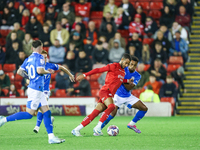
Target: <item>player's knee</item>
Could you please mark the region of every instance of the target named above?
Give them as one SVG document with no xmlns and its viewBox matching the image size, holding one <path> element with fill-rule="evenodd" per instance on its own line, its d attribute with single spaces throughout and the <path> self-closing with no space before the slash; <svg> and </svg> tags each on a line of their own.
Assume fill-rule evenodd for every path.
<svg viewBox="0 0 200 150">
<path fill-rule="evenodd" d="M 108 108 L 113 111 L 115 109 L 115 105 L 114 104 L 110 104 L 109 103 Z"/>
<path fill-rule="evenodd" d="M 28 119 L 30 119 L 34 116 L 32 115 L 27 112 L 26 115 L 27 120 Z"/>
<path fill-rule="evenodd" d="M 145 105 L 142 107 L 142 111 L 148 111 L 148 109 Z"/>
</svg>

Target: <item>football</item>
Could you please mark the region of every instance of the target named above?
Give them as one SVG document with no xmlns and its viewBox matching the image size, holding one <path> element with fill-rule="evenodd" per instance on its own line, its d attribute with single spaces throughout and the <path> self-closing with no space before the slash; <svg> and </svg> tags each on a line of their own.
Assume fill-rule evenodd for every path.
<svg viewBox="0 0 200 150">
<path fill-rule="evenodd" d="M 112 125 L 107 128 L 107 132 L 109 136 L 117 136 L 119 133 L 119 129 L 116 125 Z"/>
</svg>

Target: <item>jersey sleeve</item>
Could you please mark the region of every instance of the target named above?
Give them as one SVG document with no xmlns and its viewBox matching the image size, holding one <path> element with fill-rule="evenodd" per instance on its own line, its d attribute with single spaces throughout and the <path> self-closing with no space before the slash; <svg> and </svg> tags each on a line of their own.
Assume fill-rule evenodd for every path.
<svg viewBox="0 0 200 150">
<path fill-rule="evenodd" d="M 26 58 L 23 63 L 20 67 L 20 69 L 25 70 L 26 70 L 26 66 L 27 58 Z"/>
<path fill-rule="evenodd" d="M 45 64 L 44 57 L 42 55 L 40 56 L 36 59 L 36 68 L 45 68 Z"/>
<path fill-rule="evenodd" d="M 133 82 L 136 86 L 141 78 L 141 75 L 139 73 L 135 78 Z"/>
<path fill-rule="evenodd" d="M 59 67 L 57 64 L 49 63 L 49 68 L 56 71 L 57 69 L 58 71 Z"/>
</svg>

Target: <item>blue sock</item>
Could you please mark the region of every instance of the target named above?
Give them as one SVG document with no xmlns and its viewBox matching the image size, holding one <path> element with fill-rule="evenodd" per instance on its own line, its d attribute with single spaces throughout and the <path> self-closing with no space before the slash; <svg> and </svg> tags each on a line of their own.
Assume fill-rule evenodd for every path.
<svg viewBox="0 0 200 150">
<path fill-rule="evenodd" d="M 6 116 L 7 122 L 12 121 L 20 120 L 27 119 L 31 119 L 33 116 L 27 112 L 20 112 L 16 113 L 7 117 Z"/>
<path fill-rule="evenodd" d="M 53 133 L 53 126 L 51 120 L 51 111 L 49 110 L 47 111 L 43 114 L 44 124 L 46 128 L 48 134 Z"/>
<path fill-rule="evenodd" d="M 43 115 L 40 111 L 39 113 L 38 111 L 37 118 L 36 126 L 40 127 L 41 123 L 43 119 Z"/>
<path fill-rule="evenodd" d="M 109 115 L 109 117 L 102 123 L 101 128 L 102 130 L 110 121 L 110 120 L 114 118 L 113 116 Z"/>
<path fill-rule="evenodd" d="M 136 123 L 138 121 L 143 118 L 147 111 L 143 111 L 139 110 L 136 114 L 134 118 L 131 120 Z"/>
</svg>

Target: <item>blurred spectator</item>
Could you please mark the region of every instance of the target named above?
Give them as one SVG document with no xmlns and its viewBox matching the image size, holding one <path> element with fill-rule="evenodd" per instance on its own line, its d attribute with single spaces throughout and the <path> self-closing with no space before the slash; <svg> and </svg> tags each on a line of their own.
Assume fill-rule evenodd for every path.
<svg viewBox="0 0 200 150">
<path fill-rule="evenodd" d="M 98 77 L 98 82 L 102 87 L 105 83 L 105 80 L 107 73 L 108 72 L 103 72 L 99 78 Z"/>
<path fill-rule="evenodd" d="M 127 48 L 125 49 L 129 49 L 128 48 L 131 44 L 135 44 L 133 45 L 135 46 L 137 50 L 141 52 L 142 50 L 142 43 L 143 42 L 139 41 L 139 35 L 137 33 L 133 33 L 132 38 L 129 42 L 128 41 Z"/>
<path fill-rule="evenodd" d="M 173 82 L 173 79 L 171 75 L 168 75 L 166 78 L 166 83 L 163 84 L 160 90 L 159 95 L 160 98 L 165 97 L 173 97 L 176 101 L 177 94 L 177 90 L 176 86 Z"/>
<path fill-rule="evenodd" d="M 63 64 L 65 55 L 65 49 L 64 47 L 60 45 L 60 43 L 58 39 L 54 39 L 56 40 L 52 43 L 54 43 L 53 45 L 55 46 L 50 46 L 49 50 L 48 54 L 49 52 L 49 60 L 52 64 L 53 63 Z"/>
<path fill-rule="evenodd" d="M 123 24 L 122 26 L 124 20 L 124 23 L 128 24 L 129 23 L 128 19 L 126 20 L 125 21 L 125 16 L 123 19 L 124 11 L 122 7 L 119 7 L 117 11 L 117 15 L 115 17 L 115 22 L 118 29 L 124 29 Z"/>
<path fill-rule="evenodd" d="M 141 51 L 140 51 L 137 49 L 136 48 L 134 44 L 132 43 L 130 43 L 128 48 L 126 52 L 130 55 L 132 56 L 136 56 L 139 60 L 140 62 L 141 58 Z"/>
<path fill-rule="evenodd" d="M 61 21 L 62 18 L 65 17 L 68 19 L 70 26 L 72 26 L 75 20 L 75 16 L 74 12 L 71 12 L 68 4 L 64 3 L 66 4 L 63 4 L 63 11 L 58 14 L 57 21 Z"/>
<path fill-rule="evenodd" d="M 90 38 L 92 41 L 92 45 L 95 46 L 98 41 L 98 33 L 96 29 L 95 28 L 95 23 L 92 21 L 91 20 L 88 24 L 88 30 L 86 32 L 86 37 L 90 37 Z M 86 43 L 86 39 L 85 38 L 84 45 Z"/>
<path fill-rule="evenodd" d="M 34 0 L 33 4 L 31 1 L 30 6 L 30 12 L 32 13 L 34 8 L 36 7 L 39 8 L 41 13 L 45 13 L 46 8 L 45 4 L 44 4 L 39 0 Z"/>
<path fill-rule="evenodd" d="M 16 62 L 16 69 L 18 69 L 23 63 L 26 58 L 26 56 L 24 52 L 25 51 L 20 51 L 18 54 L 18 58 L 19 58 Z"/>
<path fill-rule="evenodd" d="M 60 12 L 60 11 L 62 8 L 62 6 L 65 1 L 61 0 L 52 0 L 51 2 L 51 6 L 52 4 L 56 12 Z M 67 4 L 67 1 L 66 2 Z M 69 4 L 68 3 L 68 5 L 69 5 Z"/>
<path fill-rule="evenodd" d="M 75 55 L 75 58 L 79 57 L 78 56 L 78 52 L 79 54 L 78 50 L 80 49 L 76 48 L 76 46 L 74 42 L 70 42 L 69 44 L 68 51 L 72 51 Z M 88 56 L 89 56 L 89 55 L 88 54 Z M 71 69 L 70 68 L 70 70 L 71 70 Z"/>
<path fill-rule="evenodd" d="M 141 76 L 141 78 L 137 85 L 133 88 L 136 89 L 142 89 L 142 87 L 143 87 L 145 83 L 149 81 L 149 75 L 148 71 L 146 71 L 144 70 L 145 66 L 144 63 L 139 63 L 138 66 L 138 70 L 137 71 Z"/>
<path fill-rule="evenodd" d="M 42 26 L 40 22 L 36 19 L 36 17 L 32 15 L 30 18 L 29 22 L 27 23 L 25 28 L 26 32 L 26 33 L 30 33 L 33 38 L 38 38 L 39 34 L 42 30 Z"/>
<path fill-rule="evenodd" d="M 14 84 L 11 84 L 9 90 L 8 94 L 6 95 L 9 96 L 11 98 L 19 97 L 20 95 L 17 91 Z"/>
<path fill-rule="evenodd" d="M 103 44 L 103 48 L 107 50 L 108 50 L 108 45 L 106 36 L 100 36 L 99 38 L 99 42 L 100 40 Z"/>
<path fill-rule="evenodd" d="M 46 23 L 47 23 L 49 27 L 49 30 L 50 32 L 55 28 L 51 20 L 46 20 L 45 24 Z"/>
<path fill-rule="evenodd" d="M 146 19 L 144 32 L 146 33 L 148 37 L 151 37 L 157 30 L 158 29 L 157 24 L 152 17 L 147 17 Z"/>
<path fill-rule="evenodd" d="M 191 16 L 190 15 L 186 13 L 186 10 L 184 6 L 180 6 L 179 9 L 179 15 L 176 15 L 175 20 L 177 22 L 189 32 L 190 30 Z"/>
<path fill-rule="evenodd" d="M 184 61 L 184 64 L 188 59 L 188 55 L 187 53 L 188 49 L 188 45 L 185 40 L 181 38 L 181 34 L 180 31 L 177 31 L 175 34 L 176 38 L 172 40 L 171 45 L 170 51 L 170 55 L 177 56 L 182 56 Z"/>
<path fill-rule="evenodd" d="M 9 37 L 7 41 L 6 39 L 6 50 L 10 49 L 12 46 L 13 41 L 14 42 L 18 42 L 20 50 L 21 48 L 22 50 L 22 44 L 20 40 L 19 40 L 17 36 L 17 32 L 13 31 L 12 31 L 10 35 L 10 39 Z"/>
<path fill-rule="evenodd" d="M 94 50 L 94 46 L 92 45 L 92 41 L 90 37 L 87 37 L 86 42 L 86 44 L 84 44 L 84 51 L 85 51 L 87 56 L 91 56 Z"/>
<path fill-rule="evenodd" d="M 114 40 L 117 39 L 120 41 L 121 45 L 122 48 L 125 49 L 126 49 L 126 42 L 124 38 L 120 36 L 122 35 L 118 32 L 116 32 L 114 37 L 109 40 L 108 50 L 109 50 L 113 47 L 114 43 Z"/>
<path fill-rule="evenodd" d="M 177 3 L 176 0 L 166 0 L 166 4 L 165 5 L 169 7 L 170 12 L 173 14 L 175 14 L 176 7 Z"/>
<path fill-rule="evenodd" d="M 184 6 L 186 10 L 187 14 L 190 14 L 188 15 L 193 16 L 194 8 L 193 10 L 193 5 L 192 5 L 190 0 L 190 4 L 188 0 L 180 0 L 178 4 L 177 5 L 176 11 L 177 10 L 176 14 L 179 14 L 178 10 L 180 6 Z"/>
<path fill-rule="evenodd" d="M 101 41 L 97 41 L 99 42 L 97 43 L 95 48 L 92 54 L 92 55 L 93 64 L 100 64 L 98 63 L 103 64 L 108 64 L 108 56 L 109 54 L 107 50 L 103 48 L 103 43 Z"/>
<path fill-rule="evenodd" d="M 23 51 L 25 52 L 26 56 L 30 56 L 32 53 L 33 52 L 32 49 L 31 50 L 33 40 L 30 34 L 31 33 L 27 33 L 26 32 L 25 37 L 22 43 L 23 47 Z"/>
<path fill-rule="evenodd" d="M 83 38 L 85 37 L 86 31 L 85 25 L 83 24 L 82 17 L 80 16 L 76 16 L 75 18 L 75 22 L 73 24 L 71 28 L 71 31 L 74 31 L 75 30 L 82 34 Z M 77 30 L 77 27 L 79 27 L 75 25 L 79 25 L 80 27 L 80 31 Z"/>
<path fill-rule="evenodd" d="M 108 41 L 112 38 L 113 38 L 116 32 L 115 31 L 113 28 L 112 24 L 111 23 L 107 23 L 106 28 L 107 29 L 106 32 L 101 32 L 101 36 L 102 35 L 107 37 L 107 41 Z"/>
<path fill-rule="evenodd" d="M 24 9 L 22 15 L 21 24 L 24 29 L 26 25 L 29 21 L 30 13 L 28 9 Z"/>
<path fill-rule="evenodd" d="M 58 12 L 56 12 L 53 5 L 51 3 L 48 7 L 47 12 L 45 14 L 45 22 L 47 20 L 51 20 L 54 25 L 55 25 L 55 20 L 56 20 L 58 16 Z"/>
<path fill-rule="evenodd" d="M 142 23 L 141 22 L 141 15 L 140 14 L 136 14 L 134 20 L 134 21 L 129 24 L 129 35 L 131 36 L 134 34 L 132 33 L 136 33 L 141 37 L 143 37 L 144 33 L 144 27 Z"/>
<path fill-rule="evenodd" d="M 13 31 L 15 31 L 17 34 L 17 39 L 18 39 L 22 42 L 24 38 L 25 33 L 21 30 L 20 29 L 20 25 L 17 21 L 15 24 L 14 22 L 14 27 Z M 11 34 L 12 32 L 11 32 L 7 35 L 6 40 L 9 40 L 11 36 Z"/>
<path fill-rule="evenodd" d="M 42 26 L 44 22 L 43 20 L 44 20 L 39 8 L 35 7 L 32 11 L 33 15 L 37 17 L 36 18 L 41 24 Z"/>
<path fill-rule="evenodd" d="M 92 63 L 90 58 L 86 55 L 85 51 L 81 50 L 79 50 L 79 56 L 76 60 L 75 64 L 76 72 L 87 72 L 91 70 L 92 68 Z"/>
<path fill-rule="evenodd" d="M 5 62 L 6 55 L 2 48 L 1 44 L 0 47 L 0 64 L 4 64 Z"/>
<path fill-rule="evenodd" d="M 151 85 L 147 85 L 147 87 L 145 91 L 141 93 L 139 99 L 143 102 L 148 102 L 159 103 L 160 102 L 160 98 L 159 98 L 158 94 L 154 93 L 153 89 Z"/>
<path fill-rule="evenodd" d="M 17 21 L 16 14 L 12 14 L 9 9 L 8 7 L 4 7 L 3 13 L 2 16 L 1 29 L 6 29 L 4 30 L 9 29 L 13 29 L 13 24 Z"/>
<path fill-rule="evenodd" d="M 91 0 L 91 6 L 92 4 L 91 11 L 103 11 L 103 9 L 105 4 L 105 0 Z"/>
<path fill-rule="evenodd" d="M 66 30 L 62 28 L 61 23 L 62 22 L 56 22 L 56 29 L 52 30 L 50 34 L 50 40 L 53 45 L 55 41 L 55 39 L 58 39 L 60 44 L 61 45 L 63 46 L 64 45 L 68 42 L 69 38 L 69 32 Z"/>
<path fill-rule="evenodd" d="M 71 71 L 74 73 L 76 71 L 74 65 L 75 67 L 75 61 L 76 61 L 75 57 L 75 53 L 72 51 L 68 51 L 66 57 L 66 63 Z"/>
<path fill-rule="evenodd" d="M 65 71 L 60 70 L 62 71 L 58 72 L 55 78 L 56 83 L 55 88 L 58 89 L 68 89 L 70 86 L 70 82 L 69 75 L 65 73 L 63 72 Z M 67 65 L 63 64 L 64 67 L 68 69 L 69 69 Z"/>
<path fill-rule="evenodd" d="M 3 70 L 0 70 L 0 84 L 2 89 L 9 89 L 10 84 L 10 80 L 8 75 L 5 74 Z"/>
<path fill-rule="evenodd" d="M 125 52 L 125 51 L 121 46 L 121 44 L 119 40 L 117 39 L 115 39 L 113 43 L 115 44 L 113 46 L 110 50 L 109 57 L 109 61 L 112 62 L 119 62 L 122 56 Z"/>
<path fill-rule="evenodd" d="M 3 10 L 6 5 L 7 1 L 3 0 L 1 0 L 0 3 L 0 11 L 4 11 Z"/>
<path fill-rule="evenodd" d="M 20 2 L 19 7 L 17 11 L 18 11 L 18 21 L 21 21 L 22 20 L 22 16 L 24 9 L 25 11 L 25 7 L 24 3 Z"/>
<path fill-rule="evenodd" d="M 28 96 L 27 93 L 27 91 L 30 80 L 28 79 L 23 78 L 22 83 L 21 81 L 22 87 L 20 88 L 24 90 L 24 95 L 27 96 Z"/>
<path fill-rule="evenodd" d="M 61 20 L 61 24 L 64 29 L 66 29 L 69 33 L 71 29 L 70 26 L 69 22 L 67 18 L 68 17 L 63 17 Z"/>
<path fill-rule="evenodd" d="M 81 34 L 77 32 L 73 32 L 73 33 L 70 38 L 69 42 L 71 42 L 75 43 L 75 46 L 77 50 L 84 48 L 83 47 L 83 40 L 80 35 Z"/>
<path fill-rule="evenodd" d="M 76 95 L 79 96 L 91 96 L 91 91 L 90 84 L 86 79 L 82 79 L 84 80 L 81 80 L 78 87 L 72 88 L 67 89 L 67 91 L 71 93 L 71 95 L 75 94 L 76 89 L 77 90 L 81 91 Z M 77 76 L 81 75 L 83 73 L 78 73 Z"/>
<path fill-rule="evenodd" d="M 11 15 L 15 14 L 13 15 L 15 15 L 15 19 L 18 19 L 15 21 L 18 21 L 19 17 L 19 11 L 18 13 L 17 9 L 15 9 L 14 5 L 14 1 L 10 0 L 8 0 L 7 3 L 8 8 L 10 11 Z"/>
<path fill-rule="evenodd" d="M 107 12 L 103 18 L 101 23 L 99 31 L 102 32 L 106 32 L 107 30 L 107 25 L 109 22 L 112 26 L 114 31 L 116 32 L 117 30 L 116 23 L 115 25 L 114 19 L 111 14 L 110 12 Z"/>
<path fill-rule="evenodd" d="M 158 32 L 157 30 L 157 39 L 155 39 L 151 45 L 151 48 L 155 47 L 155 43 L 158 41 L 160 41 L 162 44 L 163 50 L 167 52 L 167 54 L 169 54 L 169 50 L 171 46 L 171 44 L 167 38 L 165 38 L 163 32 L 159 30 Z"/>
<path fill-rule="evenodd" d="M 164 25 L 160 25 L 160 29 L 159 27 L 158 31 L 157 30 L 153 36 L 154 39 L 157 39 L 157 32 L 160 31 L 164 32 L 163 33 L 163 36 L 169 40 L 171 43 L 172 39 L 172 35 L 170 31 L 168 30 L 167 26 L 163 24 Z"/>
<path fill-rule="evenodd" d="M 184 28 L 176 22 L 174 22 L 172 28 L 170 30 L 172 34 L 173 38 L 176 38 L 175 33 L 178 31 L 180 31 L 181 35 L 181 38 L 185 40 L 187 43 L 188 44 L 189 44 L 188 35 L 188 34 L 185 28 Z"/>
<path fill-rule="evenodd" d="M 168 65 L 167 64 L 167 55 L 166 51 L 164 51 L 162 47 L 162 43 L 159 41 L 158 40 L 155 44 L 155 47 L 153 48 L 151 56 L 151 59 L 152 65 L 156 59 L 159 58 L 161 60 L 162 64 Z"/>
<path fill-rule="evenodd" d="M 162 15 L 160 18 L 160 22 L 159 20 L 160 25 L 165 25 L 168 27 L 166 28 L 171 28 L 172 26 L 172 24 L 175 18 L 173 13 L 171 12 L 170 11 L 169 7 L 166 5 L 163 10 Z"/>
<path fill-rule="evenodd" d="M 142 92 L 144 92 L 148 85 L 151 85 L 153 88 L 154 93 L 159 94 L 160 88 L 162 84 L 161 82 L 157 81 L 156 80 L 156 76 L 154 74 L 150 74 L 149 79 L 149 81 L 145 83 L 142 89 Z"/>
<path fill-rule="evenodd" d="M 106 13 L 110 12 L 111 13 L 113 17 L 115 17 L 117 13 L 117 6 L 115 4 L 115 0 L 109 0 L 107 5 L 104 6 L 103 15 L 105 17 L 106 17 Z"/>
<path fill-rule="evenodd" d="M 149 45 L 148 44 L 144 44 L 143 46 L 141 59 L 144 64 L 150 64 L 151 62 L 150 52 Z"/>
<path fill-rule="evenodd" d="M 165 68 L 166 67 L 163 67 L 161 60 L 158 58 L 156 58 L 153 63 L 152 65 L 151 63 L 150 69 L 149 67 L 148 71 L 150 74 L 154 74 L 156 78 L 157 81 L 161 81 L 163 84 L 166 78 L 167 72 Z"/>
<path fill-rule="evenodd" d="M 86 2 L 86 0 L 79 0 L 79 4 L 78 2 L 75 6 L 75 11 L 77 16 L 78 15 L 82 17 L 83 17 L 83 21 L 87 21 L 88 22 L 89 21 L 90 11 L 91 8 L 90 3 Z"/>
<path fill-rule="evenodd" d="M 136 13 L 140 15 L 141 15 L 141 20 L 142 24 L 145 24 L 146 19 L 146 15 L 143 11 L 142 7 L 140 6 L 138 6 L 136 10 Z"/>
<path fill-rule="evenodd" d="M 0 97 L 5 97 L 5 93 L 2 91 L 1 84 L 0 85 Z"/>
<path fill-rule="evenodd" d="M 11 44 L 13 45 L 8 49 L 6 51 L 6 63 L 11 64 L 16 64 L 19 58 L 18 55 L 21 50 L 19 47 L 19 45 L 17 41 L 15 41 Z"/>
<path fill-rule="evenodd" d="M 50 37 L 49 27 L 48 24 L 44 23 L 43 27 L 43 31 L 39 34 L 39 38 L 42 42 L 44 47 L 48 47 L 51 46 Z"/>
</svg>

